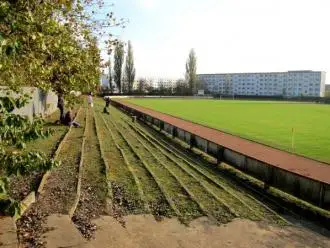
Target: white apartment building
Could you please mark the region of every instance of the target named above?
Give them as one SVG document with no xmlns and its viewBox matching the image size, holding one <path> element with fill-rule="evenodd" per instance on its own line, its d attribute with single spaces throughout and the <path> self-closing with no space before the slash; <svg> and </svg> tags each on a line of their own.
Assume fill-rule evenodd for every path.
<svg viewBox="0 0 330 248">
<path fill-rule="evenodd" d="M 172 78 L 160 77 L 146 77 L 145 80 L 154 87 L 153 88 L 157 89 L 161 87 L 167 88 L 171 88 L 175 87 L 175 82 L 176 84 L 177 79 Z"/>
<path fill-rule="evenodd" d="M 301 71 L 273 72 L 255 73 L 239 73 L 217 74 L 198 74 L 197 76 L 200 81 L 204 82 L 207 90 L 213 93 L 218 93 L 226 95 L 248 95 L 271 96 L 285 96 L 289 97 L 300 96 L 308 96 L 323 97 L 325 92 L 325 79 L 326 73 L 322 71 L 317 71 L 303 70 Z"/>
<path fill-rule="evenodd" d="M 156 88 L 164 87 L 162 88 L 174 88 L 175 86 L 176 80 L 171 78 L 159 78 L 156 82 L 155 80 L 156 86 L 155 84 Z"/>
</svg>

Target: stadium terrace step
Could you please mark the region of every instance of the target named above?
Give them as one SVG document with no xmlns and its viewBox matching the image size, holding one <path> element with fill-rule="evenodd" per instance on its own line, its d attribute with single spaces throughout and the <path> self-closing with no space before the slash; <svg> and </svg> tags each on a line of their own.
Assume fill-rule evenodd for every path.
<svg viewBox="0 0 330 248">
<path fill-rule="evenodd" d="M 47 248 L 70 247 L 81 247 L 92 248 L 91 246 L 87 246 L 87 242 L 82 236 L 78 230 L 71 221 L 70 217 L 67 215 L 50 215 L 47 219 L 46 226 L 49 231 L 45 233 L 45 238 L 43 239 L 47 242 L 46 245 Z"/>
<path fill-rule="evenodd" d="M 18 243 L 15 224 L 13 218 L 9 217 L 0 217 L 0 247 L 3 248 L 14 248 L 18 247 Z"/>
</svg>

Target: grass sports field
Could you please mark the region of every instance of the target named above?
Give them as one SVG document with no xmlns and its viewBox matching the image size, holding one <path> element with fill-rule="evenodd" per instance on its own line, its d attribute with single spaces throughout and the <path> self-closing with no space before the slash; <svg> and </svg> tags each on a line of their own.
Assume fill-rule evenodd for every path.
<svg viewBox="0 0 330 248">
<path fill-rule="evenodd" d="M 318 104 L 281 102 L 259 101 L 206 100 L 178 99 L 127 99 L 126 101 L 189 120 L 256 141 L 312 158 L 330 163 L 330 106 Z M 292 149 L 292 136 L 294 132 L 294 137 L 293 141 L 294 149 Z"/>
</svg>

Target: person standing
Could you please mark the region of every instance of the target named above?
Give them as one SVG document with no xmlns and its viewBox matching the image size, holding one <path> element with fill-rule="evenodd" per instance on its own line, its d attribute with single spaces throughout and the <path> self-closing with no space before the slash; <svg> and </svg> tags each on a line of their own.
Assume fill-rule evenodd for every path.
<svg viewBox="0 0 330 248">
<path fill-rule="evenodd" d="M 109 110 L 110 102 L 110 96 L 105 96 L 104 99 L 106 104 L 105 105 L 104 110 L 103 108 L 103 113 L 105 113 L 110 114 Z"/>
<path fill-rule="evenodd" d="M 93 107 L 93 100 L 92 93 L 91 91 L 88 95 L 88 105 L 92 107 Z"/>
<path fill-rule="evenodd" d="M 59 93 L 61 94 L 58 94 L 58 100 L 57 107 L 59 108 L 60 112 L 60 123 L 63 123 L 64 119 L 64 99 L 63 94 Z"/>
</svg>

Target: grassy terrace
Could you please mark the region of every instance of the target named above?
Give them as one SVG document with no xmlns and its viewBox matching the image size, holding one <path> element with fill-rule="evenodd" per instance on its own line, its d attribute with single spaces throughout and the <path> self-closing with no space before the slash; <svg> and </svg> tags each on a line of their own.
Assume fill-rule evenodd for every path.
<svg viewBox="0 0 330 248">
<path fill-rule="evenodd" d="M 59 125 L 54 122 L 59 119 L 59 112 L 55 111 L 54 113 L 46 118 L 45 123 L 46 127 L 50 128 L 54 131 L 53 134 L 48 137 L 41 139 L 35 140 L 27 143 L 26 146 L 27 151 L 31 151 L 36 150 L 45 154 L 50 157 L 54 156 L 55 151 L 63 138 L 65 134 L 68 130 L 68 126 Z M 18 176 L 13 176 L 12 181 L 11 179 L 10 193 L 12 197 L 19 200 L 23 200 L 30 192 L 36 190 L 42 177 L 42 173 L 33 173 L 24 177 Z"/>
<path fill-rule="evenodd" d="M 172 115 L 211 127 L 246 138 L 266 144 L 274 147 L 292 152 L 315 159 L 330 163 L 330 105 L 325 105 L 302 103 L 251 101 L 211 100 L 173 99 L 125 99 L 125 101 Z M 294 128 L 294 149 L 292 149 L 292 128 Z"/>
<path fill-rule="evenodd" d="M 164 216 L 177 216 L 185 223 L 197 217 L 206 216 L 219 223 L 226 223 L 237 217 L 274 222 L 283 222 L 280 217 L 262 204 L 243 189 L 224 177 L 217 175 L 214 171 L 183 152 L 178 152 L 161 134 L 149 130 L 137 123 L 132 123 L 129 117 L 111 106 L 110 115 L 101 113 L 104 105 L 103 100 L 97 100 L 94 108 L 96 128 L 99 137 L 100 147 L 103 152 L 105 163 L 108 169 L 108 183 L 111 188 L 112 214 L 117 217 L 122 215 L 142 213 L 152 213 L 157 220 Z"/>
<path fill-rule="evenodd" d="M 53 170 L 50 175 L 44 188 L 45 193 L 41 196 L 39 204 L 44 208 L 47 208 L 47 213 L 55 213 L 68 214 L 73 204 L 76 191 L 78 169 L 82 150 L 82 139 L 84 132 L 84 128 L 72 128 L 67 139 L 64 143 L 58 157 L 61 162 L 61 165 Z M 81 108 L 77 116 L 76 120 L 86 126 L 86 113 L 85 108 Z"/>
<path fill-rule="evenodd" d="M 97 98 L 93 109 L 83 105 L 76 119 L 82 126 L 78 128 L 71 128 L 66 140 L 62 142 L 62 147 L 57 158 L 62 161 L 60 166 L 51 171 L 45 185 L 43 194 L 39 196 L 38 200 L 26 214 L 32 216 L 36 213 L 40 216 L 38 220 L 28 219 L 30 234 L 34 235 L 42 226 L 42 219 L 46 218 L 47 214 L 68 214 L 73 213 L 72 220 L 76 226 L 86 238 L 93 238 L 96 229 L 92 220 L 101 215 L 108 215 L 113 216 L 125 227 L 125 216 L 135 214 L 152 214 L 156 220 L 161 220 L 165 217 L 178 217 L 183 223 L 187 223 L 196 218 L 203 216 L 207 216 L 216 223 L 227 223 L 236 218 L 243 218 L 271 223 L 287 223 L 282 217 L 234 181 L 221 174 L 211 164 L 200 161 L 182 148 L 176 146 L 162 134 L 140 124 L 131 122 L 131 118 L 111 106 L 110 115 L 102 113 L 104 101 Z M 19 237 L 23 243 L 34 244 L 41 238 L 40 233 L 31 240 L 22 236 Z M 18 227 L 19 232 L 26 226 L 24 220 Z M 58 138 L 54 137 L 54 143 L 59 142 Z M 52 145 L 47 148 L 51 149 Z"/>
</svg>

